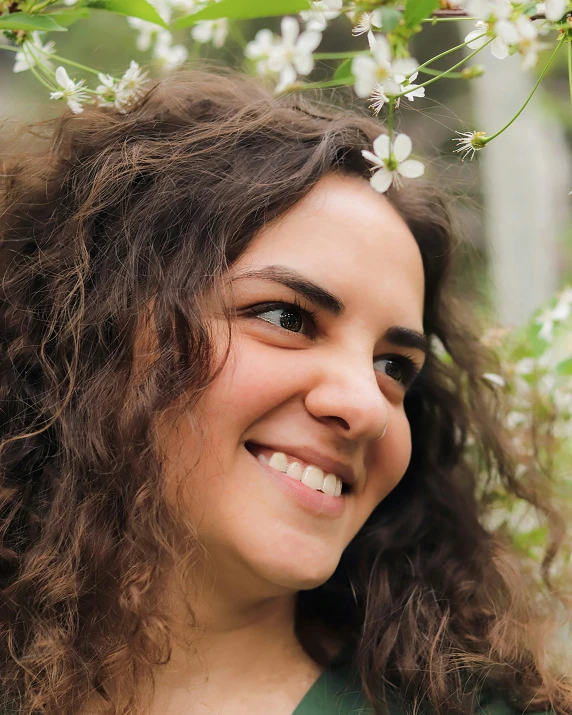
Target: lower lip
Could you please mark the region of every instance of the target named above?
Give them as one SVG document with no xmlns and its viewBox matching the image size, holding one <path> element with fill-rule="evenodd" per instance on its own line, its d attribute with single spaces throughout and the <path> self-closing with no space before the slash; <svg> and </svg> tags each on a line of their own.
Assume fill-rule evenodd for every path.
<svg viewBox="0 0 572 715">
<path fill-rule="evenodd" d="M 344 512 L 346 503 L 347 495 L 343 494 L 338 497 L 331 496 L 320 491 L 312 489 L 296 479 L 265 464 L 252 454 L 245 448 L 250 456 L 264 471 L 267 475 L 271 477 L 277 486 L 292 497 L 300 506 L 313 515 L 324 516 L 334 518 L 340 518 Z"/>
</svg>

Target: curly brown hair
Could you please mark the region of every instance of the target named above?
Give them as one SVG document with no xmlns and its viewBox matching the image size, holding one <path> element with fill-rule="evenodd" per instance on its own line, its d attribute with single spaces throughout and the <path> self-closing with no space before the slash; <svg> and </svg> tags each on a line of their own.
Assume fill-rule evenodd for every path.
<svg viewBox="0 0 572 715">
<path fill-rule="evenodd" d="M 59 117 L 44 144 L 3 161 L 0 224 L 1 321 L 0 344 L 1 441 L 0 446 L 0 680 L 6 702 L 25 715 L 75 715 L 96 695 L 108 715 L 142 714 L 141 685 L 152 680 L 153 666 L 169 661 L 171 646 L 170 618 L 160 599 L 163 578 L 175 567 L 185 569 L 196 536 L 165 501 L 161 479 L 163 462 L 154 437 L 157 420 L 178 401 L 192 407 L 218 371 L 200 303 L 263 227 L 292 207 L 331 172 L 368 177 L 368 166 L 361 153 L 383 129 L 362 113 L 298 95 L 276 98 L 258 82 L 227 69 L 207 65 L 161 78 L 127 114 L 96 107 Z M 468 439 L 477 445 L 488 470 L 499 478 L 508 492 L 526 498 L 560 524 L 547 477 L 532 488 L 519 480 L 505 441 L 500 400 L 482 373 L 499 370 L 496 357 L 479 342 L 479 328 L 450 289 L 454 246 L 450 214 L 443 196 L 428 181 L 388 192 L 388 198 L 407 223 L 422 253 L 426 284 L 424 330 L 441 342 L 452 360 L 445 362 L 432 350 L 404 405 L 412 433 L 412 459 L 400 483 L 377 507 L 344 552 L 334 575 L 320 587 L 297 594 L 296 633 L 307 653 L 325 667 L 329 657 L 319 635 L 330 629 L 352 648 L 362 687 L 376 713 L 383 714 L 389 693 L 399 693 L 416 706 L 426 701 L 438 715 L 473 713 L 479 693 L 498 694 L 520 712 L 550 708 L 558 715 L 572 713 L 572 686 L 552 662 L 547 645 L 552 628 L 551 602 L 520 565 L 506 540 L 483 528 L 485 506 L 478 498 L 479 471 L 466 452 Z M 141 371 L 134 370 L 141 322 L 152 312 L 157 357 Z"/>
</svg>

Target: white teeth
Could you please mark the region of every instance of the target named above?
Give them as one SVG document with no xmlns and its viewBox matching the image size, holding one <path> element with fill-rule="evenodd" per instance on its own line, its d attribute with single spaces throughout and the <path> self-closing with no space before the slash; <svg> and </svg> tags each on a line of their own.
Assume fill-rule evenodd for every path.
<svg viewBox="0 0 572 715">
<path fill-rule="evenodd" d="M 273 468 L 284 473 L 286 472 L 288 464 L 287 458 L 285 454 L 281 452 L 274 452 L 269 461 L 268 465 Z"/>
<path fill-rule="evenodd" d="M 297 462 L 293 462 L 288 465 L 286 472 L 288 475 L 300 481 L 302 480 L 302 476 L 303 472 L 302 466 Z"/>
<path fill-rule="evenodd" d="M 338 477 L 334 474 L 330 473 L 325 475 L 322 488 L 323 492 L 332 496 L 335 496 L 336 489 L 338 481 Z"/>
<path fill-rule="evenodd" d="M 324 478 L 324 472 L 320 468 L 310 465 L 306 467 L 302 476 L 302 483 L 311 488 L 317 490 L 322 489 Z"/>
<path fill-rule="evenodd" d="M 287 455 L 282 452 L 274 452 L 270 458 L 267 457 L 263 454 L 259 454 L 257 458 L 263 463 L 283 473 L 285 473 L 314 490 L 320 490 L 329 495 L 339 497 L 342 490 L 342 480 L 336 475 L 332 473 L 324 474 L 322 469 L 314 465 L 308 465 L 304 470 L 300 463 L 296 461 L 289 463 Z"/>
</svg>

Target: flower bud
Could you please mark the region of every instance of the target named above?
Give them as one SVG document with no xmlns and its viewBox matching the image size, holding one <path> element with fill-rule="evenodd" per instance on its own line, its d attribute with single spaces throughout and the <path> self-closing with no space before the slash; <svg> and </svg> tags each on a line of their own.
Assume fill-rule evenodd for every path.
<svg viewBox="0 0 572 715">
<path fill-rule="evenodd" d="M 473 65 L 475 66 L 468 67 L 462 70 L 462 74 L 463 78 L 468 80 L 483 76 L 485 72 L 485 67 L 482 65 Z"/>
</svg>

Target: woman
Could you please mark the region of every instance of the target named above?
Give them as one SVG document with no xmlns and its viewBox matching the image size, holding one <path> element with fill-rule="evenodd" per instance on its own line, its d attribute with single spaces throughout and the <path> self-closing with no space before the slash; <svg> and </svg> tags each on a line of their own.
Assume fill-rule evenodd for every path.
<svg viewBox="0 0 572 715">
<path fill-rule="evenodd" d="M 13 712 L 67 715 L 105 713 L 260 715 L 411 712 L 446 713 L 572 712 L 572 688 L 551 663 L 543 634 L 550 621 L 507 547 L 480 525 L 475 472 L 464 447 L 472 437 L 508 488 L 519 489 L 483 372 L 494 366 L 447 290 L 452 241 L 448 213 L 439 195 L 416 184 L 381 196 L 370 187 L 368 163 L 361 154 L 381 131 L 379 122 L 299 97 L 274 98 L 256 82 L 219 68 L 182 73 L 159 81 L 127 115 L 101 108 L 59 118 L 49 147 L 6 164 L 2 219 L 2 630 L 2 684 Z M 433 351 L 438 338 L 452 358 L 448 364 Z"/>
</svg>

